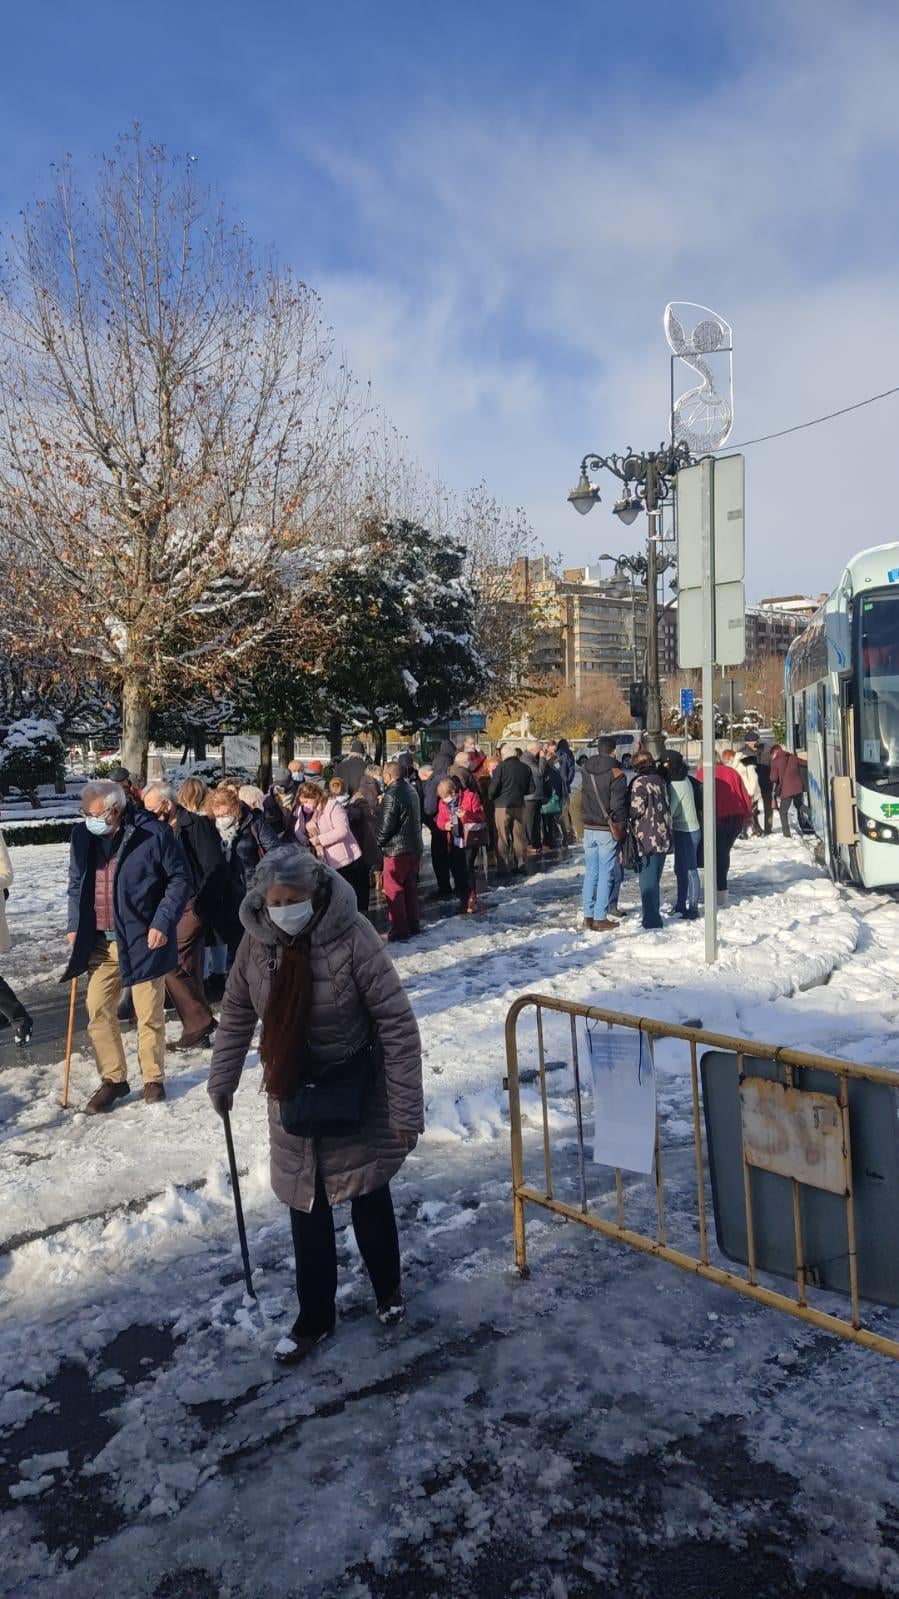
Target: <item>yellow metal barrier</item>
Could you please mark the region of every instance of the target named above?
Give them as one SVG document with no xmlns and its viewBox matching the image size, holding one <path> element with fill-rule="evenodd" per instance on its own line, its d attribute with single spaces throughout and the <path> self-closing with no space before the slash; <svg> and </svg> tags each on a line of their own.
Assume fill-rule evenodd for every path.
<svg viewBox="0 0 899 1599">
<path fill-rule="evenodd" d="M 531 1204 L 588 1227 L 602 1235 L 877 1352 L 899 1359 L 899 1341 L 873 1331 L 862 1323 L 859 1308 L 856 1231 L 847 1082 L 854 1078 L 898 1088 L 896 1072 L 823 1056 L 535 994 L 525 994 L 512 1004 L 506 1020 L 507 1083 L 510 1109 L 515 1259 L 522 1276 L 528 1275 L 525 1229 L 525 1206 Z M 736 1056 L 742 1081 L 744 1058 L 774 1062 L 785 1068 L 786 1088 L 793 1088 L 793 1069 L 806 1068 L 832 1074 L 838 1081 L 837 1108 L 845 1189 L 851 1320 L 808 1305 L 807 1263 L 804 1253 L 798 1181 L 792 1178 L 796 1289 L 795 1297 L 757 1282 L 750 1169 L 752 1165 L 744 1125 L 742 1143 L 748 1263 L 746 1275 L 720 1267 L 710 1260 L 705 1193 L 706 1174 L 702 1135 L 698 1049 L 720 1050 Z M 655 1144 L 656 1236 L 636 1231 L 625 1224 L 625 1196 L 621 1169 L 614 1170 L 617 1219 L 612 1221 L 588 1208 L 580 1068 L 577 1032 L 577 1018 L 634 1030 L 646 1036 L 649 1043 L 659 1038 L 683 1040 L 689 1047 L 699 1256 L 671 1247 L 666 1240 L 664 1176 L 657 1114 Z M 546 1012 L 569 1016 L 578 1150 L 579 1207 L 554 1197 L 543 1018 Z M 535 1010 L 545 1172 L 545 1192 L 525 1184 L 517 1032 L 519 1016 L 527 1007 Z"/>
</svg>

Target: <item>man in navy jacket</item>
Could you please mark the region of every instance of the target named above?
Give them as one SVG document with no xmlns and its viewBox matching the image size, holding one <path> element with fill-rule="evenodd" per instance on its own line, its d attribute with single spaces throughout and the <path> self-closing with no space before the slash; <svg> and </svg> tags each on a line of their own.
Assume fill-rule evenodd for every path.
<svg viewBox="0 0 899 1599">
<path fill-rule="evenodd" d="M 122 987 L 130 985 L 137 1022 L 138 1054 L 146 1104 L 165 1100 L 164 1075 L 165 1039 L 164 1005 L 165 977 L 178 965 L 176 926 L 193 888 L 187 857 L 172 830 L 144 811 L 132 808 L 119 784 L 99 781 L 88 784 L 82 792 L 83 822 L 76 824 L 72 832 L 68 892 L 68 940 L 71 951 L 63 982 L 88 972 L 87 1005 L 91 1038 L 102 1083 L 85 1108 L 88 1115 L 108 1111 L 129 1092 L 127 1065 L 117 1013 Z"/>
</svg>

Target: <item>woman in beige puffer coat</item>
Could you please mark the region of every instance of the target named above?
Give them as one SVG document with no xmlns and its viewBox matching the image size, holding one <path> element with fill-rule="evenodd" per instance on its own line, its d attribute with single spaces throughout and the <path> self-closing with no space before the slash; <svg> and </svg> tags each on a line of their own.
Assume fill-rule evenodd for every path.
<svg viewBox="0 0 899 1599">
<path fill-rule="evenodd" d="M 239 913 L 246 930 L 227 985 L 210 1068 L 208 1091 L 219 1114 L 230 1107 L 258 1019 L 264 1023 L 260 1048 L 268 1100 L 272 1188 L 290 1210 L 296 1257 L 300 1315 L 274 1353 L 283 1363 L 296 1363 L 334 1329 L 337 1270 L 332 1205 L 349 1199 L 357 1241 L 372 1280 L 381 1320 L 389 1326 L 404 1316 L 398 1241 L 389 1185 L 424 1126 L 420 1038 L 412 1009 L 379 936 L 357 910 L 355 894 L 345 879 L 306 852 L 283 847 L 270 852 L 261 863 Z M 281 1106 L 310 1079 L 326 1085 L 328 1073 L 363 1051 L 376 1030 L 383 1057 L 355 1126 L 337 1136 L 298 1136 L 285 1130 Z"/>
</svg>

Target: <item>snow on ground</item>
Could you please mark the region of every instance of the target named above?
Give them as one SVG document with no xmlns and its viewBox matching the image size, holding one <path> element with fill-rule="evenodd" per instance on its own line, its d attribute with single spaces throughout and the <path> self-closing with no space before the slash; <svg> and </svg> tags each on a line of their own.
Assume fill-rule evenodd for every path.
<svg viewBox="0 0 899 1599">
<path fill-rule="evenodd" d="M 773 1593 L 899 1592 L 899 1485 L 891 1430 L 897 1367 L 539 1214 L 527 1224 L 533 1277 L 523 1284 L 513 1275 L 503 1026 L 510 1001 L 524 991 L 551 994 L 899 1067 L 899 909 L 889 899 L 838 892 L 796 843 L 773 839 L 738 846 L 716 969 L 702 965 L 702 925 L 673 922 L 661 933 L 643 933 L 634 910 L 611 940 L 579 932 L 579 858 L 496 894 L 483 915 L 434 923 L 397 963 L 422 1026 L 428 1130 L 395 1186 L 411 1309 L 405 1328 L 386 1336 L 373 1319 L 351 1232 L 341 1231 L 340 1334 L 303 1372 L 274 1377 L 269 1351 L 294 1310 L 286 1217 L 268 1190 L 266 1125 L 252 1056 L 232 1116 L 262 1309 L 244 1306 L 220 1125 L 206 1103 L 204 1055 L 177 1057 L 164 1107 L 130 1103 L 99 1123 L 60 1108 L 58 1047 L 0 1067 L 0 1573 L 0 1593 L 22 1595 L 335 1595 L 374 1599 L 443 1595 L 714 1594 Z M 65 846 L 14 850 L 17 881 L 8 907 L 15 944 L 3 972 L 38 1003 L 62 961 Z M 691 1095 L 684 1048 L 660 1043 L 657 1055 L 671 1234 L 692 1247 Z M 549 1072 L 558 1191 L 575 1193 L 573 1077 L 564 1066 Z M 73 1061 L 71 1104 L 82 1105 L 97 1080 L 83 1036 Z M 642 1179 L 627 1186 L 634 1219 L 648 1218 L 654 1200 Z M 547 1018 L 547 1057 L 567 1061 L 566 1028 Z M 607 1204 L 606 1174 L 591 1168 L 591 1197 Z M 522 1020 L 522 1068 L 535 1065 L 532 1033 Z M 527 1126 L 537 1128 L 540 1099 L 524 1087 Z M 897 1336 L 899 1315 L 875 1310 L 875 1324 Z M 539 1173 L 538 1136 L 528 1135 L 528 1168 Z M 694 1562 L 699 1585 L 677 1587 Z"/>
</svg>

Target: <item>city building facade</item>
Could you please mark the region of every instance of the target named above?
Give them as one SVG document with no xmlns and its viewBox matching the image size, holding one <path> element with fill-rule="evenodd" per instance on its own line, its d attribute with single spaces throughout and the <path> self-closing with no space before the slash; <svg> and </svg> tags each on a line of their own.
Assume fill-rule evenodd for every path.
<svg viewBox="0 0 899 1599">
<path fill-rule="evenodd" d="M 605 577 L 598 565 L 569 568 L 558 573 L 547 556 L 516 560 L 510 574 L 512 600 L 528 606 L 539 618 L 533 665 L 539 676 L 556 676 L 578 693 L 584 692 L 599 673 L 615 679 L 625 693 L 630 683 L 644 681 L 647 637 L 647 599 L 640 579 L 618 568 Z M 751 671 L 767 659 L 784 659 L 794 638 L 804 630 L 817 607 L 816 600 L 792 596 L 781 605 L 770 600 L 746 608 L 746 671 Z M 678 674 L 678 612 L 675 598 L 659 606 L 659 671 L 662 681 Z"/>
<path fill-rule="evenodd" d="M 513 570 L 513 589 L 516 599 L 536 609 L 540 622 L 534 658 L 535 669 L 542 675 L 554 674 L 581 694 L 599 673 L 614 678 L 623 689 L 643 677 L 646 646 L 646 595 L 638 579 L 616 569 L 612 575 L 604 578 L 599 567 L 584 566 L 555 573 L 547 557 L 518 560 Z"/>
</svg>

